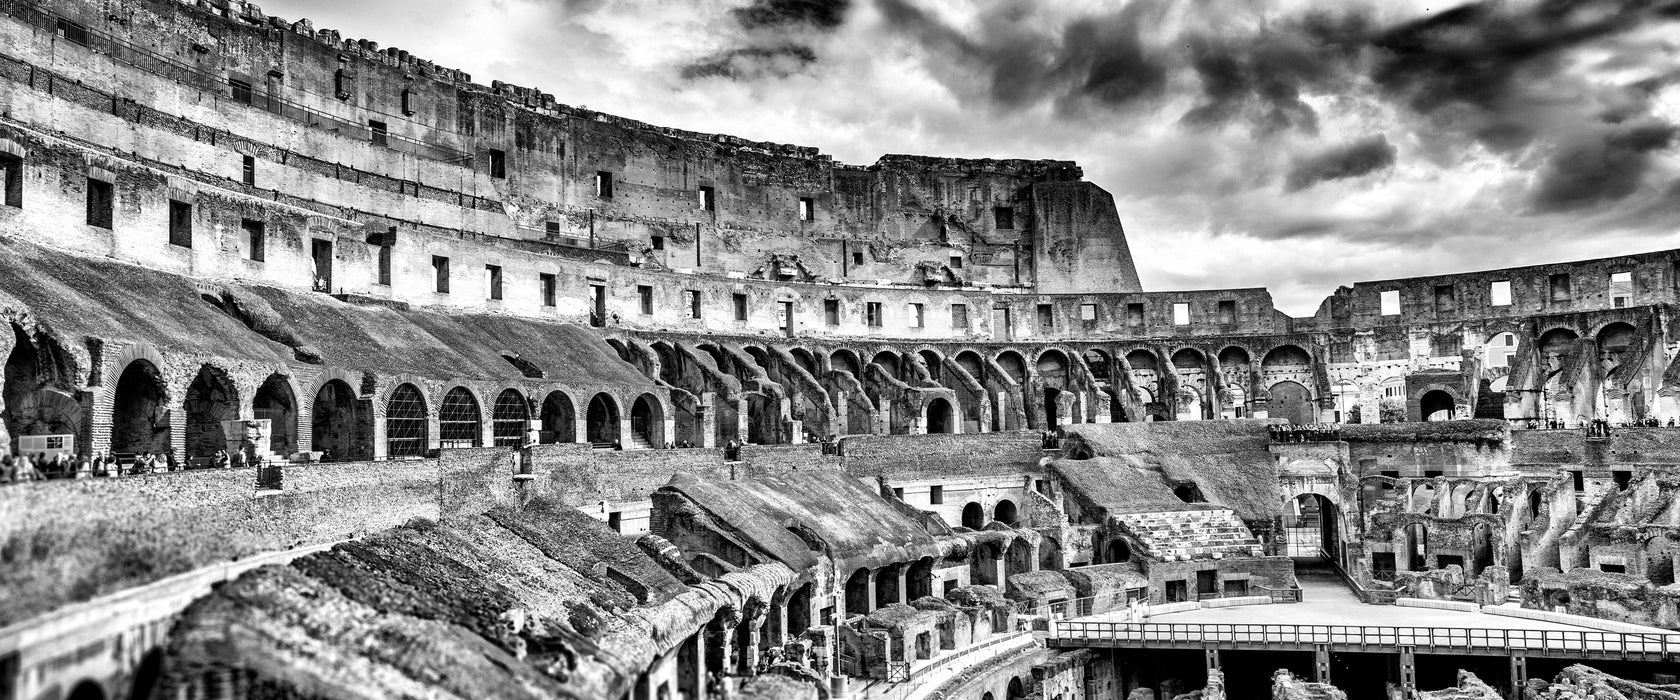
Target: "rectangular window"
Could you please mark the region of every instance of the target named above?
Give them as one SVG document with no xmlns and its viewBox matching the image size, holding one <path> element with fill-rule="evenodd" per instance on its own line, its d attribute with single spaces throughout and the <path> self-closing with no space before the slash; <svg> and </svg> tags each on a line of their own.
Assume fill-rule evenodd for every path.
<svg viewBox="0 0 1680 700">
<path fill-rule="evenodd" d="M 615 532 L 622 532 L 622 513 L 616 511 L 614 512 L 609 512 L 607 524 L 609 528 Z"/>
<path fill-rule="evenodd" d="M 1453 285 L 1447 285 L 1436 285 L 1434 288 L 1434 310 L 1438 313 L 1444 313 L 1456 310 L 1456 300 L 1455 289 Z"/>
<path fill-rule="evenodd" d="M 0 153 L 0 179 L 3 179 L 5 206 L 21 208 L 23 200 L 23 161 L 19 157 L 4 153 Z"/>
<path fill-rule="evenodd" d="M 389 141 L 387 124 L 385 122 L 376 120 L 369 120 L 368 124 L 370 131 L 372 142 L 379 145 L 388 145 Z"/>
<path fill-rule="evenodd" d="M 392 250 L 391 245 L 381 245 L 378 249 L 378 284 L 384 286 L 391 286 Z"/>
<path fill-rule="evenodd" d="M 187 248 L 192 248 L 192 206 L 188 203 L 171 200 L 169 204 L 169 241 L 171 245 Z"/>
<path fill-rule="evenodd" d="M 1512 291 L 1511 282 L 1507 280 L 1493 281 L 1490 286 L 1490 306 L 1508 306 L 1512 304 Z"/>
<path fill-rule="evenodd" d="M 1039 331 L 1042 333 L 1053 333 L 1055 329 L 1054 318 L 1054 307 L 1049 304 L 1037 304 L 1036 311 Z"/>
<path fill-rule="evenodd" d="M 1600 570 L 1607 573 L 1626 573 L 1626 569 L 1625 564 L 1613 564 L 1601 562 L 1599 566 Z"/>
<path fill-rule="evenodd" d="M 242 156 L 242 182 L 246 185 L 251 186 L 255 186 L 255 170 L 256 166 L 254 156 Z"/>
<path fill-rule="evenodd" d="M 929 496 L 930 504 L 936 505 L 943 504 L 944 500 L 943 487 L 942 485 L 934 485 L 930 487 Z"/>
<path fill-rule="evenodd" d="M 948 267 L 951 269 L 963 269 L 963 257 L 959 255 L 954 255 L 949 257 L 949 263 Z"/>
<path fill-rule="evenodd" d="M 1190 304 L 1183 302 L 1177 302 L 1172 305 L 1173 324 L 1181 326 L 1190 324 Z"/>
<path fill-rule="evenodd" d="M 237 102 L 249 105 L 253 103 L 253 96 L 252 85 L 247 82 L 230 78 L 228 82 L 232 99 Z"/>
<path fill-rule="evenodd" d="M 996 229 L 1003 230 L 1011 230 L 1015 228 L 1014 223 L 1014 211 L 1013 207 L 1002 206 L 998 207 L 994 207 L 994 224 Z"/>
<path fill-rule="evenodd" d="M 413 116 L 416 112 L 413 91 L 406 88 L 401 91 L 400 98 L 400 108 L 404 116 Z"/>
<path fill-rule="evenodd" d="M 432 265 L 434 269 L 435 285 L 435 292 L 447 294 L 450 290 L 449 258 L 441 256 L 432 256 Z"/>
<path fill-rule="evenodd" d="M 266 224 L 261 221 L 246 219 L 242 221 L 242 227 L 246 234 L 248 245 L 248 256 L 250 260 L 260 262 L 264 261 L 266 257 Z"/>
<path fill-rule="evenodd" d="M 598 171 L 595 180 L 595 193 L 598 198 L 609 199 L 613 197 L 613 193 L 614 177 L 613 173 L 605 171 Z"/>
<path fill-rule="evenodd" d="M 699 186 L 698 191 L 699 203 L 701 211 L 715 211 L 715 191 L 713 187 L 709 186 Z"/>
<path fill-rule="evenodd" d="M 696 290 L 690 290 L 687 292 L 691 319 L 700 319 L 703 317 L 702 310 L 702 295 L 700 291 Z"/>
<path fill-rule="evenodd" d="M 790 334 L 794 324 L 794 313 L 792 301 L 777 301 L 777 308 L 778 328 L 784 332 Z"/>
<path fill-rule="evenodd" d="M 1126 308 L 1127 314 L 1127 325 L 1136 328 L 1141 328 L 1146 324 L 1144 303 L 1129 303 Z"/>
<path fill-rule="evenodd" d="M 1573 490 L 1579 492 L 1585 490 L 1584 477 L 1584 471 L 1580 470 L 1572 470 L 1571 472 Z"/>
<path fill-rule="evenodd" d="M 909 303 L 910 321 L 910 327 L 919 329 L 924 327 L 924 304 L 920 303 Z"/>
<path fill-rule="evenodd" d="M 1610 277 L 1609 286 L 1613 308 L 1624 308 L 1632 305 L 1634 286 L 1632 272 L 1614 272 Z"/>
<path fill-rule="evenodd" d="M 506 178 L 506 155 L 503 150 L 495 149 L 489 149 L 488 153 L 490 177 L 500 179 Z"/>
<path fill-rule="evenodd" d="M 545 307 L 555 307 L 557 304 L 557 278 L 555 274 L 541 273 L 539 277 L 541 304 Z"/>
<path fill-rule="evenodd" d="M 111 183 L 90 178 L 87 182 L 87 225 L 109 229 L 113 227 L 114 196 L 114 189 Z"/>
<path fill-rule="evenodd" d="M 852 266 L 862 266 L 864 263 L 864 255 L 862 251 L 852 253 Z"/>
<path fill-rule="evenodd" d="M 904 490 L 900 487 L 893 488 L 893 493 L 895 498 L 901 501 L 903 500 Z"/>
<path fill-rule="evenodd" d="M 951 316 L 951 326 L 953 330 L 967 330 L 969 327 L 969 321 L 968 308 L 966 304 L 952 304 L 950 308 Z"/>
<path fill-rule="evenodd" d="M 1096 304 L 1081 304 L 1080 309 L 1080 318 L 1087 326 L 1096 324 L 1097 319 L 1097 308 Z"/>
<path fill-rule="evenodd" d="M 89 34 L 86 27 L 78 23 L 65 19 L 57 19 L 56 35 L 73 43 L 86 46 L 89 40 Z"/>
<path fill-rule="evenodd" d="M 748 319 L 748 299 L 746 294 L 737 293 L 732 296 L 735 320 L 738 322 L 746 322 Z"/>
<path fill-rule="evenodd" d="M 556 221 L 547 221 L 545 224 L 545 236 L 552 238 L 558 238 L 561 234 L 560 223 Z"/>
<path fill-rule="evenodd" d="M 798 213 L 800 221 L 814 221 L 814 199 L 807 197 L 800 197 L 798 204 Z"/>
<path fill-rule="evenodd" d="M 880 328 L 883 324 L 883 319 L 882 304 L 879 302 L 868 302 L 866 305 L 866 321 L 868 326 L 872 328 Z"/>
<path fill-rule="evenodd" d="M 1388 290 L 1380 292 L 1380 314 L 1384 316 L 1392 316 L 1401 314 L 1401 302 L 1399 290 Z"/>
<path fill-rule="evenodd" d="M 1549 281 L 1549 300 L 1556 303 L 1569 303 L 1572 299 L 1571 281 L 1569 273 L 1550 274 Z"/>
<path fill-rule="evenodd" d="M 487 298 L 491 300 L 500 300 L 503 298 L 502 291 L 502 267 L 497 265 L 486 265 L 485 271 L 486 289 Z"/>
<path fill-rule="evenodd" d="M 649 285 L 639 285 L 637 288 L 639 303 L 639 314 L 647 316 L 651 316 L 653 313 L 654 302 L 653 301 L 653 288 Z"/>
<path fill-rule="evenodd" d="M 1234 300 L 1222 300 L 1218 302 L 1217 310 L 1219 323 L 1228 325 L 1237 323 L 1237 302 Z"/>
<path fill-rule="evenodd" d="M 651 236 L 651 249 L 658 251 L 663 251 L 665 248 L 665 238 L 662 236 Z"/>
<path fill-rule="evenodd" d="M 840 325 L 840 302 L 836 299 L 828 299 L 824 301 L 824 312 L 825 324 L 832 327 Z"/>
</svg>

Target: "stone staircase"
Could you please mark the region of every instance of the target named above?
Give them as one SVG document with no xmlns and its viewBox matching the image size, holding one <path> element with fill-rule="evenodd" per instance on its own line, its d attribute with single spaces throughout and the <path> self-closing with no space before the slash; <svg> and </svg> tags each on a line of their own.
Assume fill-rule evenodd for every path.
<svg viewBox="0 0 1680 700">
<path fill-rule="evenodd" d="M 1576 541 L 1581 529 L 1587 525 L 1590 518 L 1602 500 L 1615 492 L 1611 490 L 1600 489 L 1589 493 L 1577 495 L 1577 516 L 1558 541 L 1563 542 L 1571 542 Z"/>
<path fill-rule="evenodd" d="M 1230 509 L 1208 509 L 1117 515 L 1117 519 L 1124 523 L 1157 556 L 1165 560 L 1209 558 L 1217 554 L 1223 556 L 1259 556 L 1262 552 L 1261 544 L 1241 520 Z"/>
</svg>

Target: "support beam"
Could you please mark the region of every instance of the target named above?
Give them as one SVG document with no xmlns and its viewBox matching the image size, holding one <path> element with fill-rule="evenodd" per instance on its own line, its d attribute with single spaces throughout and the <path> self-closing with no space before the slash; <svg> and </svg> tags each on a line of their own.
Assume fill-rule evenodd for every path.
<svg viewBox="0 0 1680 700">
<path fill-rule="evenodd" d="M 1316 644 L 1315 649 L 1315 682 L 1326 684 L 1331 683 L 1331 663 L 1330 650 L 1328 644 Z"/>
<path fill-rule="evenodd" d="M 1526 663 L 1526 657 L 1522 655 L 1515 655 L 1509 658 L 1510 664 L 1511 690 L 1508 696 L 1511 700 L 1522 700 L 1524 688 L 1528 679 Z"/>
<path fill-rule="evenodd" d="M 1413 700 L 1417 695 L 1415 646 L 1400 646 L 1399 650 L 1400 662 L 1400 684 L 1402 692 L 1402 697 L 1406 700 Z"/>
</svg>

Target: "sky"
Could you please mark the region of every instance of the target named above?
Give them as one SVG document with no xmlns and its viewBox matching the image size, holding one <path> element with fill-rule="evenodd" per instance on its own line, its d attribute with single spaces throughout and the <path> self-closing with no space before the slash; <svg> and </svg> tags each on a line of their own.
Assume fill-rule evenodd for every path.
<svg viewBox="0 0 1680 700">
<path fill-rule="evenodd" d="M 1336 287 L 1361 281 L 1466 271 L 1680 248 L 1680 0 L 1501 0 L 1464 4 L 1411 0 L 513 0 L 263 0 L 264 12 L 377 42 L 470 74 L 481 85 L 497 80 L 551 92 L 561 102 L 671 127 L 816 147 L 843 162 L 869 165 L 886 153 L 1076 160 L 1090 180 L 1114 195 L 1146 291 L 1267 286 L 1285 313 L 1309 316 Z"/>
</svg>

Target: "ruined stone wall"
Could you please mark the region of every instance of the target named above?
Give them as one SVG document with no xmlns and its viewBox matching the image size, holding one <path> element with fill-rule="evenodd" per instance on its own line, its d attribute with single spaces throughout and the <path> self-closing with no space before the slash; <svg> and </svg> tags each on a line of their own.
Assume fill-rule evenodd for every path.
<svg viewBox="0 0 1680 700">
<path fill-rule="evenodd" d="M 842 439 L 842 448 L 846 469 L 857 477 L 885 476 L 890 479 L 914 479 L 944 476 L 1018 476 L 1043 472 L 1038 462 L 1043 456 L 1040 436 L 1032 433 L 1010 432 L 964 435 L 884 436 L 853 436 Z"/>
</svg>

